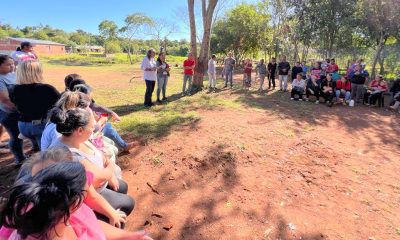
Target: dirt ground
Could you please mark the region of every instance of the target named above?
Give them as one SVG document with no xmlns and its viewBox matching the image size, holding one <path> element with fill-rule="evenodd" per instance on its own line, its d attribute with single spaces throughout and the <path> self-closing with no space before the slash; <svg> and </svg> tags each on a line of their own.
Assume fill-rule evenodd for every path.
<svg viewBox="0 0 400 240">
<path fill-rule="evenodd" d="M 274 239 L 356 239 L 400 239 L 400 166 L 400 126 L 399 115 L 386 110 L 359 106 L 352 108 L 340 106 L 328 107 L 305 102 L 291 102 L 288 95 L 273 90 L 262 95 L 237 89 L 230 89 L 209 95 L 217 99 L 235 99 L 242 104 L 242 108 L 217 107 L 197 110 L 201 120 L 175 128 L 163 136 L 144 142 L 129 155 L 122 156 L 120 160 L 129 163 L 122 176 L 130 185 L 129 194 L 136 199 L 135 212 L 128 217 L 127 230 L 146 229 L 154 239 Z M 10 163 L 10 155 L 3 155 L 0 170 L 1 182 L 0 189 L 1 193 L 9 186 L 17 170 Z M 59 71 L 53 70 L 48 72 L 49 76 L 56 75 Z M 136 138 L 128 134 L 126 138 Z"/>
</svg>

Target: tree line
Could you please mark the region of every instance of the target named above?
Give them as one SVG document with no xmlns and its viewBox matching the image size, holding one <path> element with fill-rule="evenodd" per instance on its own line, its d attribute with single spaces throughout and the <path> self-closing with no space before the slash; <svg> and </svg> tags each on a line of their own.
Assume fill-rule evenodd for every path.
<svg viewBox="0 0 400 240">
<path fill-rule="evenodd" d="M 113 53 L 124 52 L 128 54 L 145 54 L 149 48 L 159 49 L 161 45 L 169 54 L 177 56 L 186 56 L 190 49 L 190 45 L 188 41 L 184 39 L 178 40 L 172 40 L 168 38 L 176 31 L 177 27 L 165 19 L 153 19 L 141 13 L 135 13 L 125 17 L 124 25 L 119 27 L 115 22 L 109 20 L 105 20 L 98 24 L 99 34 L 93 34 L 80 29 L 73 32 L 65 32 L 64 30 L 54 28 L 48 25 L 28 26 L 21 28 L 16 28 L 9 24 L 0 24 L 0 39 L 5 37 L 28 38 L 43 40 L 48 40 L 74 47 L 78 46 L 93 45 L 104 46 L 106 53 Z M 142 39 L 145 32 L 148 34 L 147 38 Z"/>
<path fill-rule="evenodd" d="M 211 52 L 227 54 L 231 50 L 239 61 L 245 56 L 257 57 L 261 54 L 264 58 L 268 59 L 282 55 L 287 55 L 290 60 L 297 61 L 312 59 L 323 59 L 332 57 L 353 59 L 367 57 L 372 67 L 372 75 L 376 74 L 376 65 L 380 65 L 379 73 L 384 74 L 386 65 L 393 71 L 399 68 L 398 64 L 400 57 L 400 2 L 396 0 L 261 0 L 254 4 L 240 4 L 227 11 L 223 17 L 215 21 L 211 37 Z"/>
</svg>

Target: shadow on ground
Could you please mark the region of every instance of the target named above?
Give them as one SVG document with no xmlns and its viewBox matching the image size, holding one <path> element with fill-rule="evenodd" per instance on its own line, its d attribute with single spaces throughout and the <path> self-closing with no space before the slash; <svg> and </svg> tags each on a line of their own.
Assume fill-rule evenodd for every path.
<svg viewBox="0 0 400 240">
<path fill-rule="evenodd" d="M 234 239 L 239 239 L 245 236 L 233 236 L 224 225 L 231 219 L 246 217 L 258 221 L 273 223 L 273 230 L 261 239 L 293 239 L 293 234 L 288 222 L 278 213 L 274 213 L 267 199 L 263 206 L 251 206 L 252 210 L 248 210 L 248 206 L 237 205 L 231 208 L 229 202 L 233 194 L 237 192 L 237 187 L 242 185 L 237 169 L 239 163 L 236 155 L 225 144 L 219 144 L 207 150 L 208 154 L 200 158 L 193 155 L 185 156 L 180 156 L 173 162 L 176 167 L 187 169 L 178 176 L 175 176 L 173 171 L 165 171 L 159 178 L 157 182 L 148 183 L 155 191 L 150 189 L 134 198 L 139 202 L 144 202 L 146 198 L 151 200 L 148 211 L 144 225 L 149 231 L 154 233 L 153 239 L 173 239 L 172 235 L 177 239 L 192 239 L 196 240 L 217 239 L 227 239 L 228 236 Z M 296 239 L 320 240 L 325 238 L 323 233 L 312 233 L 296 234 Z M 183 215 L 183 225 L 174 225 L 173 221 Z M 187 195 L 192 196 L 196 195 L 195 199 L 191 198 L 190 205 L 186 205 L 189 201 L 183 201 Z M 163 212 L 163 209 L 174 209 L 171 205 L 176 205 L 177 212 Z M 205 190 L 204 185 L 211 185 L 213 190 Z M 248 235 L 245 239 L 252 237 L 260 237 Z"/>
</svg>

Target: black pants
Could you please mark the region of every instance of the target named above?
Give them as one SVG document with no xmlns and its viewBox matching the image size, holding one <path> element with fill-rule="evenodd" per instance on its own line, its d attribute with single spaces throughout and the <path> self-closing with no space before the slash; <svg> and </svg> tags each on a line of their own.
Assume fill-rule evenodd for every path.
<svg viewBox="0 0 400 240">
<path fill-rule="evenodd" d="M 294 87 L 291 91 L 291 98 L 294 98 L 296 94 L 297 95 L 299 96 L 299 99 L 302 99 L 303 95 L 303 91 L 300 91 L 295 88 Z"/>
<path fill-rule="evenodd" d="M 369 103 L 373 105 L 375 105 L 377 100 L 382 98 L 382 94 L 384 93 L 380 92 L 377 92 L 379 93 L 372 93 L 369 98 Z"/>
<path fill-rule="evenodd" d="M 147 106 L 151 106 L 152 104 L 152 95 L 154 91 L 155 85 L 156 82 L 154 81 L 145 80 L 146 84 L 146 89 L 144 101 L 144 105 Z"/>
<path fill-rule="evenodd" d="M 308 98 L 312 95 L 314 95 L 315 96 L 317 101 L 319 101 L 320 95 L 320 89 L 317 87 L 313 87 L 311 88 L 307 88 L 306 91 L 306 97 Z M 312 94 L 310 90 L 314 91 L 313 92 Z"/>
<path fill-rule="evenodd" d="M 101 192 L 100 194 L 107 200 L 114 209 L 118 209 L 124 212 L 127 216 L 133 211 L 135 204 L 135 203 L 134 199 L 127 194 L 128 190 L 128 186 L 126 182 L 120 179 L 119 180 L 119 188 L 117 192 L 113 190 L 108 187 L 102 191 Z M 104 218 L 103 217 L 99 217 L 99 219 L 103 220 Z"/>
<path fill-rule="evenodd" d="M 275 87 L 275 74 L 270 74 L 268 78 L 269 82 L 268 87 L 269 85 L 269 89 L 271 86 L 271 81 L 274 89 Z"/>
<path fill-rule="evenodd" d="M 335 97 L 335 93 L 333 92 L 322 92 L 322 97 L 324 98 L 325 102 L 332 102 L 333 98 Z"/>
</svg>

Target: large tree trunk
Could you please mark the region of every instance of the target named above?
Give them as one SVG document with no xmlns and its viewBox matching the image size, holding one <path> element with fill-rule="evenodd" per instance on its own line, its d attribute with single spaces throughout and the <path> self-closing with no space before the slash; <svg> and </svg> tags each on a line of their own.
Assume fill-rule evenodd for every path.
<svg viewBox="0 0 400 240">
<path fill-rule="evenodd" d="M 384 65 L 385 57 L 381 56 L 380 56 L 378 60 L 380 67 L 379 73 L 380 75 L 384 75 L 385 71 Z"/>
<path fill-rule="evenodd" d="M 188 0 L 189 22 L 190 20 L 190 35 L 191 33 L 190 39 L 191 51 L 194 57 L 197 58 L 197 50 L 196 31 L 196 27 L 194 11 L 194 0 Z"/>
<path fill-rule="evenodd" d="M 195 90 L 199 90 L 203 88 L 203 82 L 204 74 L 207 69 L 207 65 L 208 61 L 210 45 L 211 35 L 211 29 L 214 11 L 218 0 L 208 0 L 208 7 L 206 4 L 206 0 L 202 0 L 202 7 L 205 9 L 202 9 L 203 14 L 205 14 L 203 17 L 203 21 L 204 30 L 202 42 L 199 56 L 197 60 L 193 82 L 193 86 Z"/>
<path fill-rule="evenodd" d="M 128 45 L 126 48 L 127 53 L 131 66 L 133 63 L 133 61 L 131 55 L 131 47 Z"/>
<path fill-rule="evenodd" d="M 372 68 L 371 79 L 374 79 L 376 75 L 376 66 L 378 62 L 378 60 L 384 47 L 386 40 L 385 36 L 382 34 L 378 42 L 375 55 L 374 54 L 374 58 Z"/>
</svg>

